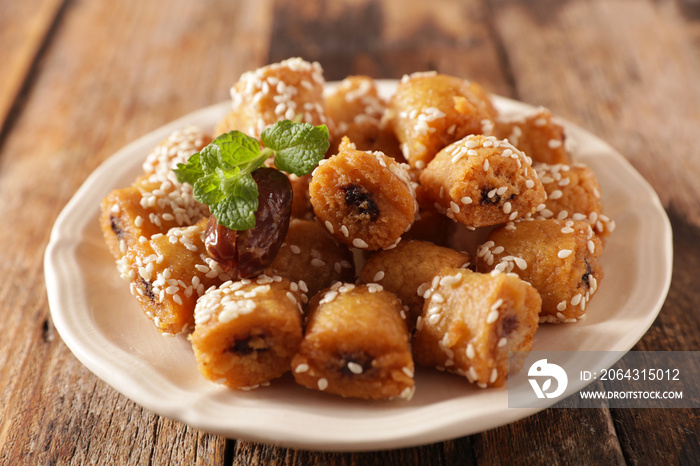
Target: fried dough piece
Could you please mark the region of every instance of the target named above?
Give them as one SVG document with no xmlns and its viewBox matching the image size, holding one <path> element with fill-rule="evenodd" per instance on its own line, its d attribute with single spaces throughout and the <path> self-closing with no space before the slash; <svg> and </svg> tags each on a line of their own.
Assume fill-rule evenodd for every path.
<svg viewBox="0 0 700 466">
<path fill-rule="evenodd" d="M 409 341 L 409 333 L 401 315 L 402 305 L 398 298 L 375 284 L 359 285 L 338 283 L 333 287 L 320 293 L 311 302 L 304 338 L 298 353 L 292 360 L 293 372 L 296 382 L 308 388 L 347 397 L 366 399 L 390 399 L 394 398 L 411 399 L 414 389 L 414 370 Z"/>
<path fill-rule="evenodd" d="M 418 322 L 413 344 L 414 357 L 417 365 L 433 366 L 464 376 L 471 382 L 482 388 L 502 386 L 507 380 L 509 351 L 527 352 L 531 350 L 540 312 L 541 298 L 532 286 L 515 276 L 503 273 L 482 274 L 463 269 L 445 268 L 433 280 L 432 285 L 426 293 L 426 300 L 423 313 Z"/>
<path fill-rule="evenodd" d="M 584 317 L 587 305 L 594 295 L 603 276 L 603 269 L 598 259 L 602 252 L 602 243 L 587 222 L 568 220 L 548 219 L 546 220 L 533 220 L 511 223 L 495 229 L 477 251 L 477 270 L 481 272 L 496 270 L 515 273 L 536 288 L 542 299 L 542 309 L 540 317 L 542 322 L 573 322 Z"/>
<path fill-rule="evenodd" d="M 420 175 L 421 189 L 435 202 L 435 207 L 449 217 L 471 228 L 483 227 L 503 223 L 534 214 L 546 198 L 545 192 L 528 157 L 506 141 L 502 141 L 492 137 L 472 135 L 454 143 L 441 150 Z"/>
<path fill-rule="evenodd" d="M 412 167 L 422 170 L 442 148 L 471 134 L 491 134 L 495 110 L 486 92 L 478 86 L 458 77 L 434 73 L 415 73 L 402 79 L 389 103 L 386 119 L 393 129 L 400 143 L 404 157 Z"/>
<path fill-rule="evenodd" d="M 296 352 L 302 339 L 301 294 L 293 283 L 278 276 L 262 275 L 252 280 L 228 281 L 218 287 L 210 288 L 198 301 L 195 310 L 195 330 L 189 337 L 200 372 L 209 380 L 225 385 L 233 389 L 251 389 L 265 384 L 289 371 L 291 359 Z"/>
<path fill-rule="evenodd" d="M 357 150 L 346 137 L 339 148 L 339 153 L 324 161 L 314 170 L 309 188 L 310 196 L 314 212 L 318 219 L 338 241 L 358 249 L 373 250 L 391 247 L 399 241 L 402 234 L 408 230 L 415 218 L 418 207 L 415 197 L 415 192 L 405 167 L 389 157 L 379 152 L 373 153 Z"/>
</svg>

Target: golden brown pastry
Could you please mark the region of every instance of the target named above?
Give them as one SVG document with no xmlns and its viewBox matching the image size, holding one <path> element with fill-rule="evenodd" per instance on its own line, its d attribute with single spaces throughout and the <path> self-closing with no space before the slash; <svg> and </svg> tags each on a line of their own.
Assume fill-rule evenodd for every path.
<svg viewBox="0 0 700 466">
<path fill-rule="evenodd" d="M 470 266 L 471 255 L 423 241 L 409 241 L 400 242 L 394 249 L 376 252 L 367 259 L 360 273 L 359 280 L 365 283 L 377 283 L 398 296 L 404 305 L 408 306 L 410 315 L 409 326 L 413 329 L 416 321 L 423 311 L 424 295 L 433 279 L 443 268 L 448 267 L 460 268 Z"/>
<path fill-rule="evenodd" d="M 311 63 L 299 58 L 292 58 L 243 73 L 231 90 L 232 110 L 216 127 L 216 135 L 233 130 L 241 131 L 258 139 L 265 128 L 281 120 L 295 120 L 299 115 L 302 122 L 318 125 L 327 123 L 323 93 L 325 81 L 320 63 L 315 62 Z"/>
<path fill-rule="evenodd" d="M 228 281 L 218 287 L 212 287 L 198 300 L 195 310 L 195 330 L 189 337 L 200 372 L 209 380 L 236 389 L 249 389 L 268 384 L 273 379 L 289 371 L 291 358 L 296 352 L 302 339 L 301 296 L 297 285 L 281 277 L 262 275 L 254 280 Z"/>
<path fill-rule="evenodd" d="M 432 366 L 464 376 L 471 382 L 483 388 L 489 386 L 500 387 L 507 381 L 509 351 L 527 351 L 531 350 L 540 312 L 541 298 L 533 287 L 516 276 L 503 273 L 482 274 L 463 269 L 445 268 L 433 280 L 432 285 L 427 291 L 423 314 L 418 322 L 413 344 L 414 358 L 418 365 Z"/>
<path fill-rule="evenodd" d="M 535 287 L 542 297 L 541 322 L 574 322 L 585 315 L 586 306 L 597 290 L 604 271 L 598 260 L 602 250 L 601 240 L 596 236 L 588 223 L 569 220 L 546 219 L 548 220 L 533 220 L 511 223 L 498 228 L 491 233 L 485 243 L 481 245 L 477 253 L 477 271 L 488 272 L 495 270 L 516 274 Z"/>
<path fill-rule="evenodd" d="M 402 305 L 398 298 L 375 284 L 359 285 L 338 283 L 331 288 L 320 293 L 311 302 L 305 334 L 298 353 L 292 360 L 292 369 L 296 381 L 305 387 L 347 397 L 373 399 L 411 398 L 414 390 L 414 367 L 410 349 L 408 329 L 401 315 Z"/>
<path fill-rule="evenodd" d="M 563 126 L 553 120 L 553 116 L 549 110 L 544 108 L 539 108 L 535 112 L 507 117 L 496 118 L 494 135 L 500 139 L 506 139 L 512 144 L 525 153 L 536 162 L 552 164 L 571 164 L 571 157 L 567 148 L 567 139 Z"/>
<path fill-rule="evenodd" d="M 546 195 L 529 158 L 509 143 L 489 136 L 473 135 L 458 141 L 441 150 L 420 175 L 421 187 L 425 193 L 445 215 L 471 228 L 494 225 L 532 215 L 545 200 Z"/>
<path fill-rule="evenodd" d="M 359 249 L 373 250 L 391 247 L 397 243 L 414 221 L 418 206 L 415 197 L 415 192 L 405 167 L 393 159 L 378 152 L 373 153 L 357 150 L 346 137 L 339 149 L 339 153 L 324 161 L 314 170 L 309 188 L 313 210 L 319 221 L 340 242 Z"/>
<path fill-rule="evenodd" d="M 122 278 L 129 283 L 131 292 L 140 304 L 145 314 L 154 324 L 160 333 L 170 335 L 185 333 L 194 325 L 194 310 L 197 300 L 208 288 L 231 279 L 217 263 L 207 255 L 203 238 L 207 220 L 203 219 L 195 225 L 188 227 L 172 228 L 165 234 L 156 234 L 148 240 L 137 241 L 117 263 Z"/>
<path fill-rule="evenodd" d="M 556 218 L 560 220 L 586 221 L 590 224 L 594 231 L 601 239 L 605 240 L 615 228 L 615 222 L 603 213 L 600 186 L 592 170 L 583 164 L 577 163 L 572 165 L 558 164 L 553 165 L 537 163 L 534 166 L 547 194 L 545 208 L 538 212 L 537 218 Z"/>
<path fill-rule="evenodd" d="M 493 127 L 492 117 L 495 110 L 486 92 L 463 79 L 447 75 L 427 72 L 429 73 L 416 73 L 403 77 L 389 103 L 386 118 L 401 144 L 403 155 L 412 167 L 421 170 L 431 161 L 435 154 L 449 144 L 471 134 L 491 134 Z"/>
<path fill-rule="evenodd" d="M 273 262 L 265 272 L 269 275 L 279 275 L 299 284 L 310 299 L 319 291 L 330 286 L 337 281 L 353 281 L 355 272 L 355 266 L 352 252 L 344 245 L 336 241 L 324 228 L 314 221 L 292 219 L 289 225 L 288 232 L 284 242 Z"/>
</svg>

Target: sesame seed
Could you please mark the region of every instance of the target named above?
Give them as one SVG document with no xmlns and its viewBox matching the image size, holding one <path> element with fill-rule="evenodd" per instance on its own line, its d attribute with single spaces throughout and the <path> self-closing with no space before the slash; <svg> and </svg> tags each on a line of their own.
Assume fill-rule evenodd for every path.
<svg viewBox="0 0 700 466">
<path fill-rule="evenodd" d="M 557 255 L 560 259 L 564 259 L 568 257 L 572 254 L 573 251 L 569 249 L 563 249 L 559 251 Z"/>
<path fill-rule="evenodd" d="M 497 347 L 505 347 L 507 344 L 507 338 L 503 337 L 498 341 Z"/>
<path fill-rule="evenodd" d="M 374 283 L 369 283 L 368 285 L 367 283 L 367 288 L 370 293 L 374 293 L 383 291 L 383 287 L 381 285 Z"/>
<path fill-rule="evenodd" d="M 549 195 L 549 199 L 555 200 L 560 198 L 563 196 L 563 192 L 562 191 L 557 189 L 558 190 L 555 190 L 551 193 Z"/>
<path fill-rule="evenodd" d="M 458 273 L 459 274 L 442 277 L 439 282 L 440 285 L 449 286 L 451 286 L 455 284 L 460 282 L 462 278 L 462 275 Z"/>
<path fill-rule="evenodd" d="M 313 258 L 311 261 L 311 265 L 314 267 L 322 267 L 326 265 L 326 263 L 322 260 L 317 258 Z"/>
<path fill-rule="evenodd" d="M 565 310 L 567 306 L 567 302 L 566 301 L 562 301 L 557 304 L 557 310 L 559 311 L 563 311 Z"/>
<path fill-rule="evenodd" d="M 349 231 L 348 228 L 344 225 L 342 225 L 340 229 L 341 233 L 346 237 L 350 236 L 349 235 Z"/>
<path fill-rule="evenodd" d="M 326 220 L 324 224 L 331 234 L 335 233 L 334 232 L 334 228 L 331 222 L 327 220 Z"/>
<path fill-rule="evenodd" d="M 535 182 L 533 180 L 529 179 L 525 181 L 525 186 L 529 189 L 533 188 L 535 186 Z"/>
<path fill-rule="evenodd" d="M 496 310 L 503 304 L 503 300 L 504 299 L 500 298 L 498 300 L 493 303 L 490 307 L 491 310 Z"/>
<path fill-rule="evenodd" d="M 571 299 L 570 303 L 574 306 L 578 305 L 581 301 L 583 297 L 580 293 L 578 294 L 577 294 Z"/>
<path fill-rule="evenodd" d="M 483 169 L 484 171 L 488 171 L 490 167 L 488 158 L 487 160 L 486 158 L 483 163 Z"/>
<path fill-rule="evenodd" d="M 359 238 L 355 238 L 354 240 L 353 238 L 352 245 L 355 247 L 360 249 L 364 249 L 368 248 L 368 244 L 363 240 Z"/>
<path fill-rule="evenodd" d="M 595 244 L 592 240 L 588 240 L 587 243 L 587 247 L 590 253 L 593 254 L 595 251 Z"/>
<path fill-rule="evenodd" d="M 497 321 L 499 317 L 499 313 L 497 310 L 493 310 L 487 315 L 486 322 L 487 324 L 491 324 Z"/>
<path fill-rule="evenodd" d="M 460 208 L 458 204 L 457 205 L 454 201 L 450 201 L 450 206 L 451 210 L 455 213 L 459 213 L 460 212 Z"/>
<path fill-rule="evenodd" d="M 363 373 L 363 367 L 359 364 L 355 362 L 351 361 L 347 363 L 347 368 L 354 374 L 358 375 Z"/>
<path fill-rule="evenodd" d="M 325 294 L 319 303 L 320 304 L 324 304 L 332 302 L 338 295 L 338 291 L 332 290 L 325 293 Z"/>
<path fill-rule="evenodd" d="M 472 359 L 475 357 L 475 350 L 472 344 L 470 342 L 467 346 L 466 350 L 466 354 L 467 358 Z"/>
<path fill-rule="evenodd" d="M 468 205 L 472 203 L 473 202 L 472 198 L 468 196 L 465 196 L 461 198 L 461 203 L 465 205 Z"/>
<path fill-rule="evenodd" d="M 299 254 L 301 253 L 301 249 L 299 246 L 295 245 L 290 245 L 289 247 L 292 253 L 295 254 Z"/>
<path fill-rule="evenodd" d="M 381 281 L 384 277 L 385 276 L 385 272 L 380 270 L 374 276 L 372 281 L 375 282 Z"/>
<path fill-rule="evenodd" d="M 317 383 L 318 389 L 322 391 L 324 391 L 328 386 L 328 382 L 326 378 L 320 378 Z"/>
<path fill-rule="evenodd" d="M 491 373 L 490 380 L 489 378 L 489 383 L 493 383 L 492 384 L 496 381 L 498 376 L 498 372 L 496 368 L 494 368 Z"/>
</svg>

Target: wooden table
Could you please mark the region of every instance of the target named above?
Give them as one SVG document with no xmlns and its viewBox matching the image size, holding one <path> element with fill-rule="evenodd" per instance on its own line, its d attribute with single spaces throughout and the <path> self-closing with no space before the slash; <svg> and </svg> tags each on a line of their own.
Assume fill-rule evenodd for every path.
<svg viewBox="0 0 700 466">
<path fill-rule="evenodd" d="M 54 330 L 47 301 L 42 263 L 51 225 L 70 197 L 93 170 L 123 145 L 182 114 L 227 99 L 229 87 L 243 71 L 296 55 L 322 63 L 328 81 L 359 73 L 379 78 L 398 78 L 410 71 L 431 69 L 476 80 L 495 93 L 543 106 L 597 134 L 622 153 L 659 193 L 673 226 L 675 255 L 672 286 L 659 317 L 634 350 L 700 350 L 700 144 L 700 3 L 696 0 L 431 0 L 351 0 L 327 2 L 280 0 L 217 1 L 157 0 L 142 1 L 0 0 L 0 219 L 0 276 L 0 464 L 54 464 L 73 463 L 104 464 L 474 464 L 696 464 L 700 459 L 698 410 L 684 409 L 550 409 L 505 427 L 441 443 L 389 451 L 358 453 L 323 453 L 280 448 L 215 436 L 158 416 L 136 405 L 92 374 L 75 358 Z"/>
</svg>

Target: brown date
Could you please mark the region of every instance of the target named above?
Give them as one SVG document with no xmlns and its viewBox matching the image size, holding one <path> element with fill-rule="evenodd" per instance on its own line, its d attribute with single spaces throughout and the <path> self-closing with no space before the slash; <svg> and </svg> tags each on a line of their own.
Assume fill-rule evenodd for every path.
<svg viewBox="0 0 700 466">
<path fill-rule="evenodd" d="M 237 279 L 254 277 L 260 274 L 275 258 L 287 234 L 292 206 L 292 188 L 287 176 L 275 169 L 263 167 L 254 171 L 252 175 L 258 187 L 258 209 L 255 214 L 255 226 L 249 230 L 235 231 L 218 224 L 214 216 L 210 216 L 205 233 L 205 245 L 208 253 L 228 274 Z"/>
</svg>

